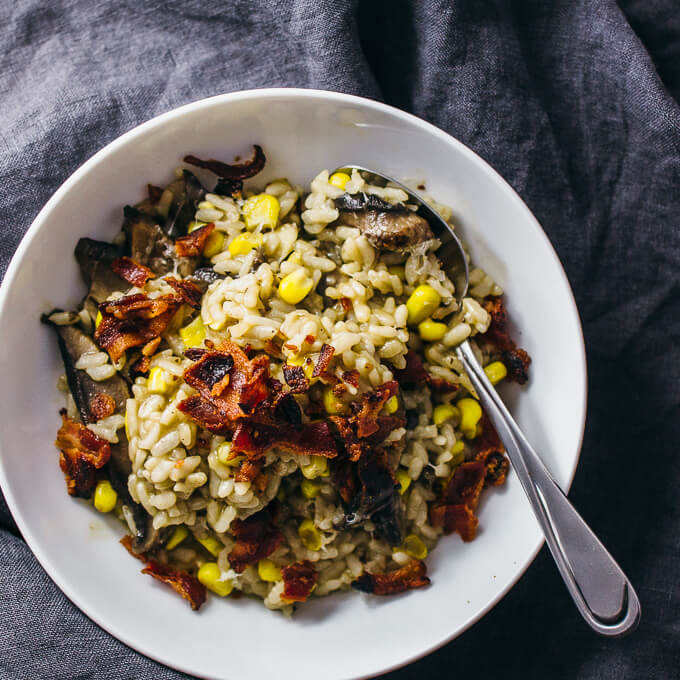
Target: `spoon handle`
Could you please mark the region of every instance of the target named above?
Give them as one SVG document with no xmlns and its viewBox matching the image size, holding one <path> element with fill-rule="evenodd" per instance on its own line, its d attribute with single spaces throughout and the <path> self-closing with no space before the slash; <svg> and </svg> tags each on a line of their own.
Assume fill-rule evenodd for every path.
<svg viewBox="0 0 680 680">
<path fill-rule="evenodd" d="M 581 615 L 596 632 L 606 636 L 621 636 L 635 629 L 639 622 L 641 610 L 638 598 L 630 582 L 613 558 L 567 499 L 517 425 L 486 376 L 475 356 L 468 341 L 457 347 L 457 355 L 464 365 L 481 403 L 504 445 L 513 467 L 528 497 L 562 577 Z"/>
</svg>

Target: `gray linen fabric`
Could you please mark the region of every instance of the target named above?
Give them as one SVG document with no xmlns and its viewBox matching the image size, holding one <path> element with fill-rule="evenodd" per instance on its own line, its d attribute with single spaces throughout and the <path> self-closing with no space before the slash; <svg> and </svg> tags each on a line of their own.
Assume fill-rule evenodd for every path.
<svg viewBox="0 0 680 680">
<path fill-rule="evenodd" d="M 0 275 L 38 209 L 79 164 L 123 132 L 157 114 L 205 96 L 251 87 L 298 86 L 339 90 L 380 99 L 412 111 L 461 139 L 505 175 L 540 220 L 565 265 L 583 319 L 589 364 L 590 409 L 582 460 L 570 495 L 637 585 L 643 607 L 643 622 L 636 635 L 620 642 L 596 638 L 579 619 L 545 551 L 495 610 L 454 643 L 389 677 L 562 678 L 677 678 L 680 665 L 680 503 L 679 423 L 680 383 L 680 109 L 680 12 L 677 1 L 545 0 L 365 0 L 243 0 L 225 3 L 190 0 L 141 2 L 0 0 Z M 98 629 L 59 592 L 26 548 L 0 496 L 0 678 L 176 678 L 185 677 L 140 656 Z"/>
</svg>

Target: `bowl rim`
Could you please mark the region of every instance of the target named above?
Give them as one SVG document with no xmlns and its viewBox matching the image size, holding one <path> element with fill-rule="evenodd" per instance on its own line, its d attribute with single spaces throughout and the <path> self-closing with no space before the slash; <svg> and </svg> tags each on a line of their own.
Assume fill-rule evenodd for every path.
<svg viewBox="0 0 680 680">
<path fill-rule="evenodd" d="M 588 381 L 585 344 L 581 322 L 573 291 L 563 266 L 550 240 L 531 210 L 506 180 L 484 159 L 454 136 L 419 117 L 390 105 L 365 97 L 328 90 L 308 88 L 265 87 L 230 92 L 203 98 L 180 106 L 158 115 L 132 128 L 107 144 L 79 166 L 58 188 L 32 221 L 11 259 L 0 286 L 0 319 L 4 313 L 10 289 L 19 271 L 25 254 L 53 209 L 80 179 L 101 163 L 119 147 L 174 119 L 219 104 L 260 98 L 273 99 L 318 99 L 337 104 L 353 104 L 395 116 L 454 147 L 491 178 L 499 189 L 525 213 L 528 225 L 549 250 L 553 257 L 571 303 L 568 311 L 578 332 L 581 381 L 583 388 L 579 412 L 580 428 L 575 457 L 563 489 L 565 495 L 569 492 L 579 463 L 585 431 L 588 394 Z M 81 612 L 102 629 L 135 651 L 164 665 L 185 673 L 194 674 L 195 670 L 145 648 L 143 644 L 131 638 L 125 631 L 89 611 L 76 589 L 71 588 L 53 572 L 50 557 L 44 552 L 21 511 L 19 502 L 12 492 L 5 468 L 2 445 L 0 441 L 0 485 L 8 507 L 26 543 L 51 580 Z M 498 604 L 526 572 L 543 545 L 545 539 L 541 536 L 523 562 L 517 564 L 515 576 L 483 607 L 470 616 L 461 627 L 437 640 L 417 654 L 363 674 L 345 680 L 360 680 L 396 670 L 422 658 L 439 649 L 466 631 Z"/>
</svg>

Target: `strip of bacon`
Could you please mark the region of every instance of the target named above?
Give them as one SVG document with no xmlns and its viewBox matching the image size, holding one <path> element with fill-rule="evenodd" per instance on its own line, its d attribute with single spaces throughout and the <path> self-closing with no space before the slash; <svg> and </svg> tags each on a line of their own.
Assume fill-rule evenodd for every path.
<svg viewBox="0 0 680 680">
<path fill-rule="evenodd" d="M 481 339 L 489 343 L 499 351 L 508 371 L 508 379 L 523 385 L 528 379 L 528 371 L 531 359 L 526 351 L 517 347 L 510 335 L 507 327 L 508 323 L 507 313 L 503 301 L 499 296 L 485 303 L 484 307 L 491 317 L 491 321 L 487 332 L 482 335 Z"/>
<path fill-rule="evenodd" d="M 173 277 L 166 277 L 165 282 L 172 287 L 183 301 L 195 309 L 199 309 L 201 305 L 202 292 L 200 288 L 193 282 L 185 279 L 181 280 L 176 279 Z"/>
<path fill-rule="evenodd" d="M 188 416 L 202 427 L 215 434 L 220 435 L 225 435 L 231 432 L 233 427 L 232 422 L 223 411 L 220 411 L 214 404 L 198 395 L 193 395 L 178 404 L 177 408 Z"/>
<path fill-rule="evenodd" d="M 317 363 L 313 370 L 312 377 L 320 377 L 325 374 L 336 350 L 331 345 L 323 344 L 321 348 Z"/>
<path fill-rule="evenodd" d="M 445 533 L 449 534 L 458 531 L 464 541 L 471 541 L 475 538 L 478 521 L 474 514 L 474 510 L 477 506 L 486 475 L 486 466 L 480 461 L 463 462 L 456 470 L 453 476 L 444 489 L 442 495 L 430 512 L 430 520 L 433 526 L 443 527 Z"/>
<path fill-rule="evenodd" d="M 383 574 L 374 574 L 366 572 L 352 583 L 352 587 L 362 592 L 378 595 L 391 595 L 426 586 L 430 584 L 430 580 L 426 575 L 426 564 L 420 560 L 412 559 L 404 566 L 394 571 Z"/>
<path fill-rule="evenodd" d="M 154 272 L 147 267 L 136 262 L 127 256 L 123 256 L 114 260 L 111 264 L 111 269 L 119 276 L 132 285 L 140 288 L 144 286 L 149 279 L 155 278 Z"/>
<path fill-rule="evenodd" d="M 244 420 L 238 422 L 232 438 L 231 454 L 235 456 L 239 454 L 245 455 L 253 461 L 263 457 L 268 449 L 276 447 L 295 455 L 317 455 L 329 458 L 337 457 L 337 447 L 329 423 L 324 421 L 304 424 L 297 427 L 290 425 L 272 425 Z"/>
<path fill-rule="evenodd" d="M 212 222 L 199 228 L 184 236 L 177 238 L 175 242 L 175 250 L 178 257 L 196 257 L 201 255 L 205 246 L 207 239 L 214 230 L 215 226 Z"/>
<path fill-rule="evenodd" d="M 206 599 L 206 588 L 197 578 L 184 571 L 172 569 L 168 566 L 154 560 L 149 560 L 142 573 L 149 574 L 158 580 L 169 585 L 186 600 L 188 600 L 193 610 L 198 610 Z"/>
<path fill-rule="evenodd" d="M 98 345 L 109 353 L 113 361 L 118 361 L 124 352 L 130 348 L 144 345 L 162 334 L 167 328 L 173 316 L 183 301 L 174 295 L 166 295 L 152 299 L 143 294 L 136 294 L 122 297 L 116 300 L 103 302 L 98 306 L 103 318 L 94 332 L 94 338 Z"/>
<path fill-rule="evenodd" d="M 70 419 L 67 415 L 62 414 L 62 424 L 57 433 L 55 444 L 61 451 L 59 462 L 61 468 L 66 478 L 68 493 L 73 496 L 89 498 L 92 494 L 96 485 L 95 471 L 102 468 L 110 459 L 111 452 L 109 443 L 95 434 L 85 426 Z"/>
<path fill-rule="evenodd" d="M 278 548 L 284 539 L 283 533 L 274 525 L 271 507 L 267 507 L 244 520 L 234 520 L 230 526 L 230 530 L 237 540 L 228 556 L 229 563 L 237 573 L 242 573 L 248 565 L 254 564 L 267 557 Z"/>
<path fill-rule="evenodd" d="M 90 404 L 90 412 L 94 420 L 98 421 L 113 414 L 116 407 L 115 400 L 110 395 L 103 393 L 95 395 Z"/>
<path fill-rule="evenodd" d="M 281 595 L 282 600 L 289 603 L 298 602 L 304 602 L 309 596 L 317 583 L 319 575 L 312 563 L 308 560 L 304 560 L 287 566 L 282 569 L 282 576 L 284 584 L 284 589 Z"/>
</svg>

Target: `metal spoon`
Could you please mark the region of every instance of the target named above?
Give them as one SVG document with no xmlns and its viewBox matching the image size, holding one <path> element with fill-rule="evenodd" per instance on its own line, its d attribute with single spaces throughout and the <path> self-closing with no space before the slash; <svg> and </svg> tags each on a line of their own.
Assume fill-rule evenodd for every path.
<svg viewBox="0 0 680 680">
<path fill-rule="evenodd" d="M 573 507 L 552 477 L 508 411 L 477 360 L 468 341 L 464 340 L 456 349 L 456 354 L 463 364 L 482 405 L 506 448 L 507 454 L 531 504 L 561 575 L 581 615 L 596 632 L 606 636 L 621 636 L 634 630 L 639 623 L 641 612 L 639 600 L 630 582 L 613 558 Z M 409 196 L 409 201 L 418 206 L 418 213 L 428 221 L 433 232 L 442 244 L 436 253 L 456 286 L 456 297 L 459 303 L 467 293 L 469 280 L 467 259 L 460 241 L 448 223 L 415 192 L 401 183 L 381 173 L 354 165 L 348 165 L 335 171 L 350 173 L 355 168 L 370 182 L 390 183 L 404 190 Z"/>
</svg>

